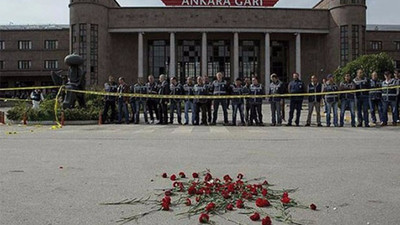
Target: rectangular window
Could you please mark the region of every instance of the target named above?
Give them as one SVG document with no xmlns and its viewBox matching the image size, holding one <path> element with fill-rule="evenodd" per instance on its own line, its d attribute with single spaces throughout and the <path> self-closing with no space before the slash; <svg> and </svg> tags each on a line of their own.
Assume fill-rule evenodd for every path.
<svg viewBox="0 0 400 225">
<path fill-rule="evenodd" d="M 71 53 L 76 53 L 76 49 L 75 44 L 77 41 L 77 37 L 76 30 L 77 32 L 76 25 L 74 24 L 72 25 L 71 26 L 71 34 L 69 35 L 71 35 L 70 39 L 71 37 L 71 41 L 70 45 L 71 43 L 70 50 L 71 48 Z"/>
<path fill-rule="evenodd" d="M 98 83 L 98 25 L 94 24 L 91 24 L 90 31 L 90 82 L 92 85 Z"/>
<path fill-rule="evenodd" d="M 170 50 L 169 41 L 167 40 L 150 40 L 148 43 L 148 58 L 149 74 L 153 74 L 155 78 L 157 78 L 162 74 L 168 74 L 168 64 L 170 60 Z"/>
<path fill-rule="evenodd" d="M 58 61 L 56 60 L 45 60 L 44 63 L 44 68 L 47 69 L 58 69 Z"/>
<path fill-rule="evenodd" d="M 4 61 L 0 61 L 0 69 L 4 69 Z"/>
<path fill-rule="evenodd" d="M 83 71 L 87 71 L 87 65 L 86 61 L 87 57 L 87 25 L 85 24 L 79 24 L 79 52 L 78 54 L 83 58 L 84 62 L 83 66 L 82 66 Z"/>
<path fill-rule="evenodd" d="M 53 50 L 58 49 L 58 41 L 56 40 L 45 40 L 45 49 L 49 50 Z"/>
<path fill-rule="evenodd" d="M 31 61 L 29 60 L 21 60 L 19 61 L 18 62 L 18 69 L 30 69 L 32 65 Z"/>
<path fill-rule="evenodd" d="M 229 40 L 215 40 L 211 41 L 208 41 L 207 52 L 208 52 L 207 57 L 208 66 L 207 64 L 208 72 L 208 76 L 213 77 L 217 72 L 221 72 L 223 73 L 225 77 L 230 78 L 231 72 L 230 74 L 231 64 L 231 45 Z"/>
<path fill-rule="evenodd" d="M 394 42 L 396 50 L 399 51 L 400 49 L 400 41 L 396 41 Z"/>
<path fill-rule="evenodd" d="M 242 40 L 244 41 L 240 41 L 239 48 L 239 76 L 240 78 L 249 77 L 259 74 L 259 61 L 260 45 L 259 41 L 255 40 Z"/>
<path fill-rule="evenodd" d="M 4 50 L 5 48 L 5 41 L 1 40 L 0 41 L 0 50 Z"/>
<path fill-rule="evenodd" d="M 371 41 L 370 44 L 370 48 L 373 50 L 382 50 L 382 41 Z"/>
<path fill-rule="evenodd" d="M 201 59 L 201 40 L 178 40 L 178 53 L 177 62 L 178 60 L 177 72 L 179 80 L 184 83 L 186 77 L 195 77 L 200 76 L 201 64 L 200 65 Z"/>
<path fill-rule="evenodd" d="M 394 61 L 395 63 L 395 67 L 396 69 L 400 69 L 400 61 Z"/>
<path fill-rule="evenodd" d="M 359 47 L 359 26 L 357 25 L 353 25 L 352 28 L 352 50 L 353 60 L 358 58 L 360 56 Z"/>
<path fill-rule="evenodd" d="M 21 50 L 27 50 L 32 49 L 32 42 L 28 40 L 20 40 L 22 41 L 18 41 L 18 49 Z"/>
<path fill-rule="evenodd" d="M 345 26 L 341 26 L 340 29 L 340 44 L 341 42 L 340 48 L 340 52 L 341 58 L 340 63 L 341 61 L 341 66 L 345 66 L 348 62 L 349 54 L 349 44 L 348 31 L 348 27 L 347 25 Z"/>
<path fill-rule="evenodd" d="M 366 26 L 362 26 L 362 47 L 361 45 L 362 50 L 362 54 L 366 54 L 365 47 L 366 49 Z"/>
</svg>

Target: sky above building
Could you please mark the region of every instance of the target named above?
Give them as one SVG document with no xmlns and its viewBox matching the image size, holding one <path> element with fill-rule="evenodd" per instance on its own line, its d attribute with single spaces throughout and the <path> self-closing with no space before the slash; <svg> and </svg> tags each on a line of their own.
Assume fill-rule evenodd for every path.
<svg viewBox="0 0 400 225">
<path fill-rule="evenodd" d="M 15 24 L 69 24 L 69 12 L 68 8 L 69 0 L 0 0 L 0 25 Z M 400 11 L 399 13 L 400 4 L 400 0 L 367 0 L 367 4 L 368 8 L 367 13 L 367 24 L 396 24 L 400 25 Z M 320 0 L 280 0 L 275 7 L 289 8 L 310 8 L 316 4 Z M 163 6 L 162 0 L 117 0 L 123 6 Z"/>
</svg>

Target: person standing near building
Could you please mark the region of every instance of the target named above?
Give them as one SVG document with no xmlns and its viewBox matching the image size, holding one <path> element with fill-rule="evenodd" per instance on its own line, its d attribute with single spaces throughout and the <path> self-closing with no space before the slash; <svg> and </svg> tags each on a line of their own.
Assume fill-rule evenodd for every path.
<svg viewBox="0 0 400 225">
<path fill-rule="evenodd" d="M 354 127 L 356 126 L 355 119 L 355 97 L 354 93 L 342 93 L 344 94 L 340 94 L 341 104 L 340 123 L 340 127 L 344 127 L 344 121 L 345 113 L 346 109 L 349 109 L 351 116 L 351 126 Z M 355 84 L 351 79 L 351 75 L 349 74 L 345 74 L 344 81 L 340 83 L 339 90 L 342 91 L 351 91 L 356 89 L 356 85 Z"/>
<path fill-rule="evenodd" d="M 325 93 L 329 93 L 324 96 L 325 98 L 326 105 L 327 109 L 326 120 L 327 127 L 330 127 L 331 123 L 331 112 L 333 112 L 333 122 L 335 127 L 338 127 L 338 95 L 339 94 L 333 93 L 338 91 L 338 86 L 335 84 L 333 75 L 329 74 L 327 77 L 327 81 L 325 85 L 323 85 L 322 92 Z"/>
<path fill-rule="evenodd" d="M 40 108 L 40 104 L 44 99 L 44 97 L 42 93 L 39 89 L 35 89 L 35 90 L 31 92 L 30 97 L 32 101 L 32 108 L 38 110 Z"/>
<path fill-rule="evenodd" d="M 322 92 L 322 84 L 318 82 L 318 78 L 314 75 L 312 76 L 311 77 L 311 81 L 309 85 L 308 84 L 307 92 L 310 94 L 316 94 L 314 95 L 309 95 L 308 100 L 308 112 L 307 121 L 305 126 L 311 126 L 311 121 L 314 108 L 316 109 L 317 125 L 318 127 L 322 127 L 321 120 L 321 116 L 320 112 L 322 95 L 316 95 Z"/>
<path fill-rule="evenodd" d="M 129 115 L 128 106 L 129 97 L 123 96 L 123 94 L 128 93 L 129 93 L 129 86 L 125 83 L 125 79 L 122 77 L 120 77 L 118 81 L 119 81 L 119 85 L 117 89 L 117 93 L 119 94 L 118 99 L 118 124 L 121 124 L 122 122 L 122 117 L 124 116 L 126 125 L 127 124 L 129 124 Z"/>
<path fill-rule="evenodd" d="M 188 125 L 189 123 L 189 109 L 191 110 L 192 114 L 192 119 L 191 117 L 192 125 L 196 124 L 195 123 L 196 119 L 196 111 L 194 103 L 192 98 L 188 98 L 186 99 L 185 100 L 185 105 L 184 109 L 185 119 L 185 124 L 183 125 Z M 194 85 L 193 78 L 188 76 L 186 84 L 183 87 L 185 96 L 194 96 Z"/>
<path fill-rule="evenodd" d="M 207 99 L 201 98 L 198 98 L 194 99 L 195 108 L 196 110 L 195 125 L 199 125 L 200 117 L 200 110 L 201 112 L 201 125 L 208 125 L 207 122 Z M 194 87 L 194 95 L 200 97 L 209 95 L 208 94 L 208 88 L 204 83 L 203 77 L 199 76 L 197 78 L 197 83 Z"/>
<path fill-rule="evenodd" d="M 261 95 L 265 95 L 265 92 L 263 87 L 259 82 L 257 77 L 253 77 L 252 80 L 252 84 L 250 87 L 250 95 L 254 95 L 255 97 L 254 97 L 249 99 L 251 106 L 251 110 L 250 121 L 249 125 L 252 126 L 254 121 L 255 122 L 257 126 L 264 126 L 263 119 L 262 109 L 262 105 L 263 97 L 256 97 L 257 96 Z"/>
<path fill-rule="evenodd" d="M 369 91 L 369 102 L 371 117 L 372 123 L 376 125 L 377 123 L 376 114 L 376 110 L 377 108 L 378 112 L 380 122 L 382 122 L 382 117 L 383 119 L 382 112 L 382 90 L 371 90 L 373 91 Z M 372 89 L 377 88 L 381 88 L 382 86 L 382 82 L 378 79 L 378 75 L 377 72 L 373 72 L 371 76 L 370 83 L 370 88 Z"/>
<path fill-rule="evenodd" d="M 155 118 L 158 120 L 160 119 L 159 116 L 158 103 L 158 99 L 152 98 L 148 98 L 147 102 L 147 106 L 150 116 L 151 123 L 154 124 L 155 122 Z M 148 84 L 147 82 L 148 94 L 158 95 L 158 87 L 157 83 L 156 83 L 153 75 L 149 75 L 151 76 L 148 76 Z M 154 112 L 156 116 L 156 117 L 154 117 Z"/>
<path fill-rule="evenodd" d="M 244 99 L 242 98 L 232 98 L 231 103 L 232 101 L 232 111 L 233 109 L 232 116 L 232 125 L 234 126 L 238 125 L 236 123 L 237 113 L 239 110 L 239 113 L 241 121 L 241 126 L 243 126 L 247 123 L 245 123 L 244 112 Z M 243 94 L 242 80 L 239 78 L 237 78 L 234 84 L 230 85 L 230 91 L 231 95 L 238 96 L 244 95 Z"/>
<path fill-rule="evenodd" d="M 181 99 L 173 98 L 171 98 L 170 103 L 170 124 L 173 124 L 174 118 L 174 113 L 176 109 L 176 111 L 178 124 L 182 125 L 181 112 Z M 176 96 L 183 95 L 183 89 L 182 85 L 178 83 L 176 77 L 174 77 L 170 79 L 170 95 Z"/>
<path fill-rule="evenodd" d="M 249 98 L 245 98 L 245 120 L 248 125 L 250 121 L 250 116 L 251 106 Z M 243 91 L 243 95 L 249 95 L 250 93 L 251 79 L 247 77 L 246 77 L 244 81 Z"/>
<path fill-rule="evenodd" d="M 294 115 L 294 111 L 296 110 L 296 118 L 295 122 L 296 126 L 300 126 L 300 119 L 302 107 L 303 100 L 303 96 L 291 96 L 290 99 L 290 106 L 289 117 L 287 126 L 292 126 L 292 123 Z M 304 83 L 300 80 L 299 75 L 298 73 L 294 73 L 293 76 L 293 80 L 289 83 L 288 88 L 289 93 L 292 94 L 301 94 L 305 92 L 305 87 Z"/>
<path fill-rule="evenodd" d="M 368 113 L 369 105 L 369 93 L 368 91 L 364 91 L 362 92 L 356 92 L 357 108 L 357 113 L 358 127 L 362 127 L 364 122 L 365 127 L 370 127 L 369 124 L 369 117 Z M 364 76 L 364 72 L 362 69 L 358 69 L 360 70 L 357 70 L 357 75 L 355 79 L 353 80 L 356 86 L 357 91 L 358 90 L 363 89 L 369 89 L 370 87 L 370 83 L 368 79 Z"/>
<path fill-rule="evenodd" d="M 396 103 L 399 92 L 398 89 L 393 88 L 391 89 L 388 88 L 396 86 L 398 85 L 395 79 L 392 79 L 392 74 L 388 71 L 384 73 L 385 79 L 382 84 L 382 88 L 387 88 L 382 90 L 383 114 L 383 119 L 381 125 L 383 126 L 387 126 L 388 124 L 388 109 L 390 105 L 392 112 L 393 126 L 396 126 L 399 119 L 399 112 Z"/>
<path fill-rule="evenodd" d="M 213 112 L 213 121 L 211 125 L 216 125 L 216 124 L 218 117 L 218 111 L 219 105 L 221 105 L 223 110 L 224 121 L 224 125 L 229 125 L 227 107 L 227 99 L 214 99 Z M 216 75 L 217 80 L 214 81 L 212 85 L 213 95 L 216 96 L 222 96 L 227 94 L 227 88 L 228 90 L 227 82 L 223 80 L 223 74 L 219 71 Z"/>
<path fill-rule="evenodd" d="M 130 108 L 131 106 L 132 116 L 130 122 L 133 123 L 135 123 L 136 115 L 136 98 L 134 97 L 130 97 L 129 100 Z M 129 92 L 132 94 L 134 94 L 134 86 L 136 85 L 132 84 L 129 88 Z"/>
<path fill-rule="evenodd" d="M 113 123 L 115 118 L 116 118 L 116 96 L 108 95 L 107 94 L 104 98 L 104 102 L 105 104 L 102 116 L 102 122 L 103 124 L 106 123 L 109 109 L 111 108 L 111 112 L 110 123 Z M 108 83 L 106 83 L 104 84 L 104 88 L 105 92 L 112 93 L 117 93 L 118 85 L 115 81 L 115 79 L 113 76 L 109 76 L 109 78 Z"/>
<path fill-rule="evenodd" d="M 159 99 L 160 104 L 159 115 L 160 121 L 157 123 L 160 124 L 164 125 L 168 124 L 168 107 L 169 99 L 167 98 L 163 98 Z M 166 75 L 162 74 L 159 79 L 160 84 L 158 92 L 159 95 L 168 95 L 170 94 L 170 90 L 169 85 L 167 80 Z"/>
<path fill-rule="evenodd" d="M 396 69 L 395 72 L 394 77 L 396 84 L 396 86 L 399 86 L 400 84 L 400 74 L 399 70 Z M 397 112 L 399 112 L 400 102 L 400 88 L 397 89 L 397 93 L 398 93 L 396 102 Z M 398 117 L 397 123 L 400 123 L 400 121 Z"/>
<path fill-rule="evenodd" d="M 212 106 L 213 102 L 212 99 L 207 99 L 207 113 L 208 123 L 210 124 L 212 121 Z M 209 79 L 208 75 L 204 75 L 203 77 L 205 85 L 206 85 L 208 93 L 211 93 L 212 91 L 212 85 L 209 81 Z"/>
<path fill-rule="evenodd" d="M 146 124 L 149 124 L 147 110 L 147 98 L 143 97 L 136 97 L 135 102 L 136 106 L 135 119 L 135 124 L 139 124 L 140 118 L 140 112 L 141 108 L 143 110 L 144 120 Z M 139 77 L 138 79 L 138 83 L 134 85 L 134 93 L 137 94 L 148 94 L 148 89 L 146 84 L 144 83 L 143 78 Z"/>
<path fill-rule="evenodd" d="M 271 126 L 277 126 L 275 125 L 281 126 L 282 124 L 281 109 L 281 101 L 282 97 L 270 97 L 269 99 L 271 106 L 272 121 Z M 271 75 L 271 83 L 269 89 L 269 95 L 275 95 L 284 94 L 284 87 L 283 82 L 280 81 L 277 75 L 275 73 Z"/>
</svg>

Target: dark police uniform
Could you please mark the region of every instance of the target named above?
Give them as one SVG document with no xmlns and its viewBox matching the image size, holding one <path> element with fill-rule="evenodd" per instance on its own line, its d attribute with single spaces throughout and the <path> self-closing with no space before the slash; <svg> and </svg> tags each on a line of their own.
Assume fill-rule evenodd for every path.
<svg viewBox="0 0 400 225">
<path fill-rule="evenodd" d="M 296 110 L 296 118 L 295 122 L 297 126 L 299 126 L 301 113 L 303 100 L 303 96 L 294 96 L 290 97 L 290 108 L 289 115 L 288 126 L 291 126 L 294 115 L 294 111 Z M 294 94 L 298 94 L 303 93 L 306 91 L 304 90 L 305 86 L 304 84 L 301 80 L 297 79 L 298 80 L 293 80 L 289 83 L 288 87 L 289 93 Z"/>
<path fill-rule="evenodd" d="M 263 125 L 262 105 L 262 102 L 263 98 L 261 97 L 254 97 L 249 99 L 251 107 L 251 110 L 250 121 L 249 125 L 253 125 L 253 122 L 254 120 L 257 125 Z M 264 95 L 265 93 L 263 86 L 260 84 L 256 85 L 252 84 L 250 86 L 250 95 Z"/>
<path fill-rule="evenodd" d="M 320 115 L 321 102 L 322 96 L 320 95 L 310 95 L 308 98 L 308 113 L 307 120 L 306 124 L 309 125 L 311 124 L 311 120 L 314 107 L 315 108 L 317 116 L 317 122 L 318 126 L 321 126 L 321 113 Z M 314 93 L 314 94 L 323 92 L 322 91 L 322 87 L 321 83 L 315 83 L 317 84 L 310 83 L 308 86 L 308 91 L 306 91 L 310 94 Z"/>
<path fill-rule="evenodd" d="M 134 97 L 130 97 L 129 101 L 132 113 L 132 115 L 131 122 L 136 123 L 135 121 L 136 117 L 135 119 L 136 111 L 136 98 Z M 134 93 L 134 85 L 131 85 L 129 89 L 130 91 L 130 93 Z"/>
<path fill-rule="evenodd" d="M 237 112 L 239 111 L 241 121 L 241 125 L 245 125 L 244 108 L 244 99 L 242 98 L 232 98 L 231 102 L 232 102 L 233 113 L 232 116 L 232 125 L 236 125 Z M 239 86 L 235 85 L 237 84 L 234 84 L 230 85 L 230 92 L 231 94 L 236 96 L 243 95 L 244 91 L 244 89 L 241 85 Z"/>
<path fill-rule="evenodd" d="M 325 95 L 326 109 L 327 109 L 326 116 L 326 120 L 327 126 L 328 128 L 331 124 L 331 111 L 333 111 L 333 122 L 335 127 L 339 126 L 338 125 L 338 102 L 339 98 L 338 94 L 333 93 L 331 94 L 327 94 Z M 340 89 L 338 87 L 335 83 L 331 83 L 327 82 L 323 87 L 323 92 L 336 92 Z"/>
<path fill-rule="evenodd" d="M 195 125 L 197 125 L 199 124 L 200 116 L 200 110 L 202 115 L 201 118 L 201 125 L 207 125 L 207 99 L 194 99 L 195 108 L 196 110 Z M 194 95 L 199 96 L 204 96 L 208 95 L 208 86 L 204 84 L 201 85 L 197 84 L 194 87 Z"/>
<path fill-rule="evenodd" d="M 224 123 L 226 126 L 229 122 L 228 120 L 227 103 L 227 99 L 214 99 L 214 103 L 213 105 L 214 109 L 213 116 L 213 120 L 212 124 L 215 125 L 217 121 L 218 115 L 218 111 L 219 105 L 221 105 L 223 110 L 224 119 Z M 212 84 L 213 95 L 216 96 L 226 95 L 227 93 L 228 88 L 227 83 L 226 81 L 221 81 L 215 80 Z"/>
<path fill-rule="evenodd" d="M 154 121 L 154 112 L 157 120 L 161 119 L 159 117 L 158 103 L 158 100 L 153 98 L 149 98 L 147 101 L 148 110 L 150 115 L 150 121 L 151 119 L 153 123 Z M 158 94 L 158 86 L 156 82 L 152 83 L 148 82 L 147 85 L 148 90 L 148 94 Z"/>
<path fill-rule="evenodd" d="M 369 102 L 371 117 L 372 122 L 375 123 L 377 122 L 375 109 L 378 109 L 378 113 L 380 121 L 381 123 L 383 118 L 382 111 L 382 90 L 375 90 L 373 91 L 369 91 Z M 382 82 L 378 80 L 376 80 L 370 79 L 370 87 L 371 89 L 376 88 L 381 88 L 382 86 Z"/>
<path fill-rule="evenodd" d="M 160 106 L 159 115 L 160 120 L 159 124 L 168 124 L 168 105 L 169 99 L 162 98 L 159 102 L 160 102 Z M 170 94 L 170 90 L 168 82 L 165 79 L 160 85 L 158 94 L 161 95 L 168 95 Z"/>
<path fill-rule="evenodd" d="M 208 99 L 207 102 L 207 113 L 208 123 L 211 123 L 212 121 L 212 107 L 213 101 L 212 99 Z M 212 93 L 212 84 L 209 82 L 205 82 L 206 88 L 207 86 L 208 93 Z"/>
<path fill-rule="evenodd" d="M 129 113 L 127 103 L 128 105 L 129 98 L 121 95 L 119 95 L 118 98 L 118 123 L 120 124 L 122 121 L 122 116 L 124 115 L 126 124 L 129 124 Z M 129 93 L 129 89 L 128 85 L 124 84 L 122 84 L 118 86 L 117 91 L 118 94 Z"/>
<path fill-rule="evenodd" d="M 113 122 L 116 116 L 116 96 L 111 96 L 107 95 L 104 97 L 105 105 L 104 110 L 102 116 L 102 121 L 104 124 L 107 120 L 108 112 L 111 107 L 111 112 L 110 123 L 114 123 Z M 112 83 L 107 83 L 103 86 L 105 86 L 105 92 L 114 93 L 116 93 L 118 88 L 118 86 L 116 82 L 110 82 Z"/>
<path fill-rule="evenodd" d="M 185 99 L 185 106 L 184 110 L 185 118 L 185 125 L 188 125 L 189 123 L 189 109 L 191 110 L 192 114 L 192 125 L 194 125 L 196 120 L 196 113 L 195 104 L 193 103 L 193 99 Z M 184 94 L 187 96 L 193 96 L 194 94 L 194 84 L 186 84 L 183 86 L 184 92 Z"/>
<path fill-rule="evenodd" d="M 144 119 L 146 124 L 148 124 L 147 104 L 147 98 L 141 97 L 136 97 L 135 102 L 136 106 L 135 119 L 135 123 L 138 124 L 140 119 L 140 111 L 141 107 L 143 109 Z M 134 93 L 137 94 L 148 94 L 148 90 L 147 85 L 138 83 L 134 85 Z"/>
<path fill-rule="evenodd" d="M 343 127 L 344 125 L 344 118 L 346 109 L 350 109 L 351 119 L 351 123 L 352 127 L 355 127 L 355 97 L 354 93 L 343 93 L 345 94 L 340 94 L 341 106 L 340 122 L 340 126 Z M 356 87 L 354 82 L 353 81 L 347 82 L 345 81 L 340 83 L 339 90 L 342 91 L 346 91 L 355 90 Z"/>
<path fill-rule="evenodd" d="M 249 123 L 250 119 L 251 104 L 250 103 L 249 98 L 245 98 L 245 119 L 246 123 Z M 250 85 L 252 84 L 245 84 L 243 87 L 243 95 L 249 95 L 250 93 Z"/>
<path fill-rule="evenodd" d="M 357 112 L 358 126 L 362 128 L 363 120 L 366 127 L 369 127 L 369 117 L 368 113 L 369 105 L 369 93 L 370 92 L 367 91 L 363 92 L 356 92 L 357 108 Z M 356 87 L 357 90 L 362 89 L 369 89 L 370 87 L 370 83 L 368 79 L 366 78 L 360 79 L 356 78 L 352 81 L 355 83 Z"/>
<path fill-rule="evenodd" d="M 382 90 L 383 114 L 383 118 L 382 125 L 387 125 L 388 121 L 388 109 L 389 105 L 392 109 L 392 112 L 393 124 L 396 125 L 398 120 L 399 120 L 399 112 L 396 104 L 398 96 L 399 89 L 384 89 Z M 392 80 L 386 81 L 386 80 L 382 82 L 382 87 L 385 88 L 396 86 L 398 85 L 397 81 L 394 79 L 390 79 Z"/>
<path fill-rule="evenodd" d="M 176 109 L 178 123 L 181 124 L 182 124 L 181 113 L 181 99 L 177 99 L 173 98 L 170 101 L 170 124 L 173 124 L 174 118 L 174 112 Z M 171 83 L 170 86 L 170 95 L 183 95 L 183 88 L 181 84 L 177 83 L 177 85 L 175 85 Z"/>
</svg>

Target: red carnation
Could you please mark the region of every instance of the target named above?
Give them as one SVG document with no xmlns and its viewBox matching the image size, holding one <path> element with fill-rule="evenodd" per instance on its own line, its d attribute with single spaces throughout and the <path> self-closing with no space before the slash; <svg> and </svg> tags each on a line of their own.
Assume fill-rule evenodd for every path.
<svg viewBox="0 0 400 225">
<path fill-rule="evenodd" d="M 318 207 L 314 204 L 311 204 L 310 207 L 311 210 L 316 210 L 317 208 Z"/>
<path fill-rule="evenodd" d="M 193 173 L 192 176 L 194 178 L 198 178 L 199 176 L 199 174 L 197 173 Z"/>
<path fill-rule="evenodd" d="M 234 207 L 233 204 L 229 203 L 226 207 L 227 210 L 232 211 Z"/>
<path fill-rule="evenodd" d="M 266 199 L 258 198 L 256 201 L 256 206 L 261 207 L 266 207 L 270 206 L 270 204 L 268 200 Z"/>
<path fill-rule="evenodd" d="M 272 223 L 272 222 L 269 216 L 267 216 L 263 219 L 262 220 L 262 225 L 271 225 Z"/>
<path fill-rule="evenodd" d="M 169 196 L 165 196 L 162 200 L 162 202 L 164 202 L 168 204 L 171 204 L 171 198 Z"/>
<path fill-rule="evenodd" d="M 162 210 L 167 211 L 169 211 L 170 207 L 169 209 L 169 204 L 166 202 L 162 202 Z"/>
<path fill-rule="evenodd" d="M 255 212 L 254 214 L 250 216 L 250 218 L 252 221 L 256 221 L 260 220 L 260 216 L 259 213 Z"/>
<path fill-rule="evenodd" d="M 196 190 L 195 186 L 192 186 L 188 188 L 188 193 L 189 195 L 193 195 L 196 194 Z"/>
<path fill-rule="evenodd" d="M 236 201 L 236 207 L 239 208 L 243 208 L 244 206 L 244 205 L 243 201 L 239 199 L 239 200 Z"/>
<path fill-rule="evenodd" d="M 283 197 L 281 200 L 282 203 L 285 204 L 289 204 L 291 200 L 289 197 Z"/>
<path fill-rule="evenodd" d="M 227 181 L 227 183 L 232 181 L 232 179 L 229 175 L 225 175 L 223 178 L 226 183 Z"/>
<path fill-rule="evenodd" d="M 268 193 L 268 190 L 267 189 L 263 189 L 262 191 L 262 195 L 265 197 Z"/>
<path fill-rule="evenodd" d="M 229 192 L 234 192 L 235 188 L 235 185 L 232 183 L 228 185 L 227 188 Z"/>
<path fill-rule="evenodd" d="M 209 221 L 209 216 L 206 214 L 201 214 L 199 218 L 199 222 L 202 223 L 208 223 Z"/>
<path fill-rule="evenodd" d="M 174 173 L 170 178 L 171 181 L 175 181 L 176 179 L 176 175 Z"/>
<path fill-rule="evenodd" d="M 205 176 L 205 180 L 204 178 L 205 181 L 210 181 L 212 179 L 212 175 L 209 173 L 208 172 Z"/>
<path fill-rule="evenodd" d="M 212 211 L 215 207 L 215 203 L 212 202 L 208 204 L 205 209 L 207 212 Z"/>
<path fill-rule="evenodd" d="M 186 176 L 184 172 L 180 172 L 179 175 L 181 178 L 186 178 Z"/>
<path fill-rule="evenodd" d="M 186 206 L 191 206 L 191 199 L 187 198 L 186 201 Z"/>
<path fill-rule="evenodd" d="M 162 178 L 167 178 L 167 176 L 168 178 L 167 173 L 163 173 L 162 176 Z"/>
<path fill-rule="evenodd" d="M 288 192 L 284 192 L 282 196 L 283 197 L 289 197 Z"/>
<path fill-rule="evenodd" d="M 237 176 L 237 177 L 240 181 L 244 176 L 243 174 L 239 173 Z"/>
</svg>

